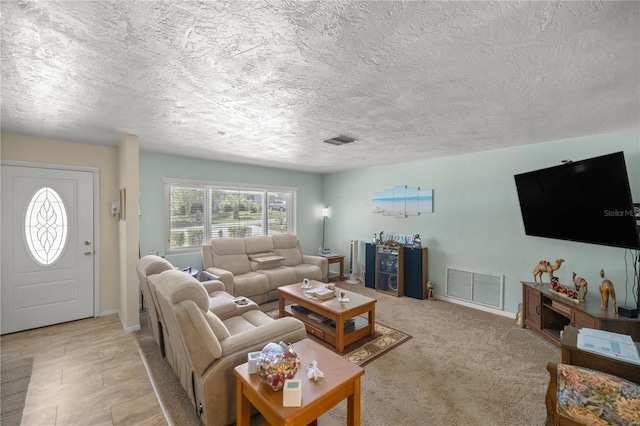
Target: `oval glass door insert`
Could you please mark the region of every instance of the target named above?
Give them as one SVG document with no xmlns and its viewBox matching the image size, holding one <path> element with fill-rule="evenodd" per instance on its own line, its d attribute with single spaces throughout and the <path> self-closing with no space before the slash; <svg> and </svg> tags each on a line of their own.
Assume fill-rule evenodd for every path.
<svg viewBox="0 0 640 426">
<path fill-rule="evenodd" d="M 36 192 L 29 203 L 24 220 L 25 238 L 32 258 L 38 263 L 45 266 L 51 265 L 61 256 L 67 243 L 68 229 L 68 217 L 67 210 L 59 194 L 53 189 L 49 187 L 44 187 Z"/>
</svg>

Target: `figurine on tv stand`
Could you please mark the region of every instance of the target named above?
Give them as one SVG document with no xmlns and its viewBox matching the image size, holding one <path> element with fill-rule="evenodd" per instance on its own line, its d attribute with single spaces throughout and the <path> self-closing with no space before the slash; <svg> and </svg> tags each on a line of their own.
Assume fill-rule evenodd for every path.
<svg viewBox="0 0 640 426">
<path fill-rule="evenodd" d="M 537 278 L 540 277 L 540 284 L 542 284 L 542 274 L 546 272 L 549 274 L 550 284 L 553 279 L 553 272 L 559 269 L 564 261 L 565 260 L 560 258 L 555 260 L 555 266 L 550 264 L 550 262 L 545 260 L 541 260 L 535 268 L 533 272 L 534 278 L 534 282 L 537 283 Z"/>
<path fill-rule="evenodd" d="M 578 290 L 579 296 L 579 300 L 585 300 L 588 292 L 588 284 L 585 279 L 581 277 L 577 277 L 575 272 L 573 272 L 573 277 L 574 285 L 577 292 Z"/>
<path fill-rule="evenodd" d="M 602 282 L 599 288 L 600 293 L 601 297 L 601 309 L 605 311 L 608 309 L 608 303 L 610 296 L 613 301 L 613 309 L 614 313 L 617 312 L 616 299 L 614 285 L 610 280 L 605 277 L 604 271 L 602 268 L 600 272 L 600 277 L 602 278 Z"/>
</svg>

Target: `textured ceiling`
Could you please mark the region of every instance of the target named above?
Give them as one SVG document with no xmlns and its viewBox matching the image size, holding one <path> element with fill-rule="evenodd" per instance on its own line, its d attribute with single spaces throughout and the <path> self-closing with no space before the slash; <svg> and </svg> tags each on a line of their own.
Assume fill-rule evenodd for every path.
<svg viewBox="0 0 640 426">
<path fill-rule="evenodd" d="M 299 170 L 325 172 L 459 154 L 640 128 L 640 2 L 587 2 L 305 1 L 209 1 L 205 2 L 105 1 L 2 1 L 1 131 L 103 145 L 118 145 L 126 134 L 138 135 L 142 150 Z M 342 134 L 358 140 L 343 147 L 325 144 L 322 140 Z"/>
</svg>

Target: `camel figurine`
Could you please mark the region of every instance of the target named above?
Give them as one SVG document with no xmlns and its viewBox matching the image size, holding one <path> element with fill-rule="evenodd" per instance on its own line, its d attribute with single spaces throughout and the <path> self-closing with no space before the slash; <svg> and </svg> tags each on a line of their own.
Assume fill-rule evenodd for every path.
<svg viewBox="0 0 640 426">
<path fill-rule="evenodd" d="M 613 307 L 614 313 L 617 311 L 615 291 L 613 283 L 609 279 L 605 278 L 604 270 L 602 268 L 599 275 L 603 280 L 599 288 L 601 299 L 601 309 L 605 311 L 608 309 L 608 304 L 609 298 L 612 298 L 613 303 Z"/>
<path fill-rule="evenodd" d="M 585 279 L 581 277 L 577 277 L 575 272 L 573 272 L 573 280 L 575 287 L 575 288 L 579 295 L 579 299 L 585 300 L 588 292 L 588 284 Z"/>
<path fill-rule="evenodd" d="M 545 260 L 541 260 L 535 268 L 533 272 L 534 278 L 534 282 L 538 283 L 537 282 L 537 278 L 540 277 L 540 284 L 542 284 L 542 274 L 546 272 L 549 274 L 550 284 L 553 278 L 553 272 L 559 269 L 564 261 L 564 259 L 556 259 L 555 266 L 550 264 L 550 262 Z"/>
</svg>

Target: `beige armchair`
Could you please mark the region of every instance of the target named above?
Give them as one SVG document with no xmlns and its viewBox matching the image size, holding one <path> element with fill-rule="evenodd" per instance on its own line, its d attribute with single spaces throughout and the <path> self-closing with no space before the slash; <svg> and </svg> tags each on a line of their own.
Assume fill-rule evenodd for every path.
<svg viewBox="0 0 640 426">
<path fill-rule="evenodd" d="M 163 326 L 164 322 L 156 294 L 156 283 L 151 277 L 165 271 L 175 269 L 173 265 L 163 258 L 153 255 L 147 255 L 139 260 L 136 268 L 148 315 L 149 324 L 155 340 L 160 348 L 162 355 L 166 357 L 165 339 L 166 331 Z M 224 284 L 218 280 L 209 280 L 201 283 L 209 297 L 209 310 L 222 319 L 237 315 L 250 310 L 259 310 L 258 305 L 247 299 L 244 305 L 236 303 L 237 299 L 225 291 Z"/>
<path fill-rule="evenodd" d="M 281 341 L 292 343 L 306 338 L 306 331 L 303 322 L 290 317 L 275 320 L 259 310 L 251 310 L 223 320 L 209 310 L 209 298 L 203 286 L 192 277 L 179 271 L 166 271 L 152 278 L 155 282 L 160 306 L 170 341 L 171 353 L 167 353 L 167 358 L 195 407 L 197 414 L 205 425 L 225 425 L 235 423 L 235 380 L 233 374 L 233 368 L 247 361 L 247 353 L 255 351 L 259 351 L 268 343 Z"/>
<path fill-rule="evenodd" d="M 149 323 L 153 336 L 161 351 L 164 357 L 165 353 L 164 342 L 162 328 L 162 320 L 157 301 L 155 291 L 149 284 L 147 277 L 151 275 L 158 274 L 164 271 L 175 269 L 170 263 L 159 256 L 151 255 L 147 255 L 138 261 L 136 268 L 140 286 L 147 310 Z"/>
</svg>

